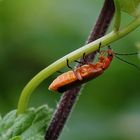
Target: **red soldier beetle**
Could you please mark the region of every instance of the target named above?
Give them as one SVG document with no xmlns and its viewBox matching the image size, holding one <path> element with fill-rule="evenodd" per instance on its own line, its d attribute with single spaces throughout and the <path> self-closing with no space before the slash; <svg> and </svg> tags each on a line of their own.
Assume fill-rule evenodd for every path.
<svg viewBox="0 0 140 140">
<path fill-rule="evenodd" d="M 85 62 L 82 66 L 79 67 L 74 69 L 74 70 L 70 67 L 68 63 L 68 58 L 67 61 L 67 66 L 73 70 L 64 73 L 59 76 L 50 84 L 49 89 L 49 90 L 53 91 L 57 91 L 61 93 L 64 92 L 69 89 L 80 85 L 89 81 L 99 76 L 100 75 L 109 67 L 112 60 L 114 56 L 118 59 L 127 63 L 135 67 L 140 70 L 140 68 L 136 65 L 125 60 L 117 56 L 118 55 L 134 55 L 139 53 L 117 53 L 113 52 L 113 50 L 108 45 L 108 50 L 104 50 L 100 51 L 101 42 L 99 45 L 99 51 L 98 49 L 99 55 L 98 60 L 96 63 L 92 63 L 86 62 L 85 58 L 85 52 L 83 55 L 83 59 Z M 77 61 L 75 62 L 82 63 L 78 61 Z M 105 55 L 106 53 L 106 57 Z"/>
<path fill-rule="evenodd" d="M 53 81 L 49 87 L 49 90 L 56 91 L 60 92 L 60 93 L 65 91 L 69 89 L 82 84 L 88 82 L 88 81 L 97 77 L 103 73 L 109 66 L 113 58 L 114 54 L 111 48 L 109 46 L 108 50 L 99 51 L 99 58 L 98 56 L 99 61 L 95 63 L 88 63 L 85 61 L 85 63 L 85 64 L 75 69 L 64 73 L 59 76 Z M 68 63 L 68 59 L 67 58 L 67 63 L 68 67 L 72 69 L 69 65 Z M 99 48 L 100 50 L 101 43 L 99 44 Z M 105 55 L 106 52 L 107 54 L 107 56 L 103 56 Z M 85 53 L 83 56 L 84 61 L 85 59 L 84 57 Z"/>
</svg>

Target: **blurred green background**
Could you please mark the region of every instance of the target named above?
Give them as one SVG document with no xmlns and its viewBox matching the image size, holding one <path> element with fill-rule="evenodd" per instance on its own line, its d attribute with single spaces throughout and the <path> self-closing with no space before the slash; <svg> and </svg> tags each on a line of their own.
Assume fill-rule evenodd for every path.
<svg viewBox="0 0 140 140">
<path fill-rule="evenodd" d="M 11 110 L 16 108 L 20 93 L 30 79 L 41 70 L 56 60 L 70 52 L 78 48 L 84 44 L 91 29 L 97 18 L 104 1 L 102 0 L 56 0 L 1 0 L 0 3 L 0 111 L 2 115 Z M 82 91 L 82 93 L 65 128 L 60 137 L 61 140 L 140 140 L 140 72 L 136 69 L 124 63 L 114 59 L 109 69 L 100 77 L 88 83 Z M 58 74 L 56 73 L 41 84 L 41 86 L 36 90 L 31 99 L 30 106 L 38 106 L 43 104 L 47 104 L 54 109 L 61 95 L 59 94 L 48 91 L 48 87 L 51 82 Z M 111 45 L 114 50 L 118 52 L 133 52 L 137 51 L 135 44 L 140 41 L 140 29 L 137 29 L 126 37 L 112 44 Z M 137 56 L 124 56 L 122 57 L 140 66 L 140 62 Z M 133 18 L 128 18 L 128 14 L 123 14 L 123 24 L 127 23 Z"/>
</svg>

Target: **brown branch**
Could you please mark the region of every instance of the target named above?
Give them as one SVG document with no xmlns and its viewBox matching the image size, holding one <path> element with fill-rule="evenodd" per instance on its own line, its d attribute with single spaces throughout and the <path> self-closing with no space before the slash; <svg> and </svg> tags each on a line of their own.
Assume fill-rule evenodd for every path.
<svg viewBox="0 0 140 140">
<path fill-rule="evenodd" d="M 50 124 L 47 131 L 46 132 L 45 140 L 57 140 L 65 124 L 72 109 L 72 108 L 76 102 L 76 100 L 79 94 L 81 87 L 81 86 L 77 87 L 76 87 L 65 92 L 62 96 L 58 106 L 54 114 Z M 104 4 L 97 21 L 86 43 L 89 43 L 99 38 L 105 34 L 108 28 L 114 14 L 115 9 L 114 5 L 113 0 L 105 0 Z M 94 57 L 95 56 L 96 52 L 94 52 L 85 57 L 88 62 L 89 62 L 93 61 Z M 78 64 L 77 67 L 81 65 L 79 64 Z M 81 57 L 81 61 L 83 61 L 82 59 Z"/>
</svg>

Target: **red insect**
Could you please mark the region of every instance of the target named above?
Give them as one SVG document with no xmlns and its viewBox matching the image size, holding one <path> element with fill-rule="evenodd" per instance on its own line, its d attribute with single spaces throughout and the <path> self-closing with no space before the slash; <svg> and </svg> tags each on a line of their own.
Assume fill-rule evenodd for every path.
<svg viewBox="0 0 140 140">
<path fill-rule="evenodd" d="M 49 87 L 49 90 L 56 91 L 60 92 L 60 93 L 65 91 L 69 89 L 82 84 L 88 81 L 97 77 L 103 73 L 109 66 L 112 60 L 114 55 L 113 51 L 109 48 L 108 50 L 100 51 L 99 60 L 99 61 L 94 64 L 95 63 L 89 63 L 82 65 L 82 66 L 70 71 L 64 73 L 59 76 L 53 81 Z M 107 54 L 105 57 L 106 52 Z"/>
</svg>

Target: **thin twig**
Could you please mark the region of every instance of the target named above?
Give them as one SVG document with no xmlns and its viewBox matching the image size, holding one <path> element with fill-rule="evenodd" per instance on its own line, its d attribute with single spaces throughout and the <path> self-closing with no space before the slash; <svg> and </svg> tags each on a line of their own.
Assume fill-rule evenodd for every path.
<svg viewBox="0 0 140 140">
<path fill-rule="evenodd" d="M 70 113 L 72 110 L 72 108 L 76 102 L 77 99 L 81 88 L 81 86 L 80 86 L 69 90 L 64 93 L 61 98 L 58 106 L 55 112 L 48 128 L 46 132 L 45 139 L 46 140 L 57 140 L 60 135 L 61 132 L 68 118 Z M 114 14 L 115 9 L 114 5 L 113 0 L 105 0 L 104 4 L 97 21 L 86 43 L 89 43 L 103 36 L 106 32 L 108 28 Z M 94 52 L 86 56 L 86 61 L 89 62 L 93 61 L 93 60 L 95 56 L 96 52 Z M 82 58 L 80 60 L 81 62 L 84 61 Z M 78 67 L 81 65 L 79 64 L 76 66 Z"/>
</svg>

